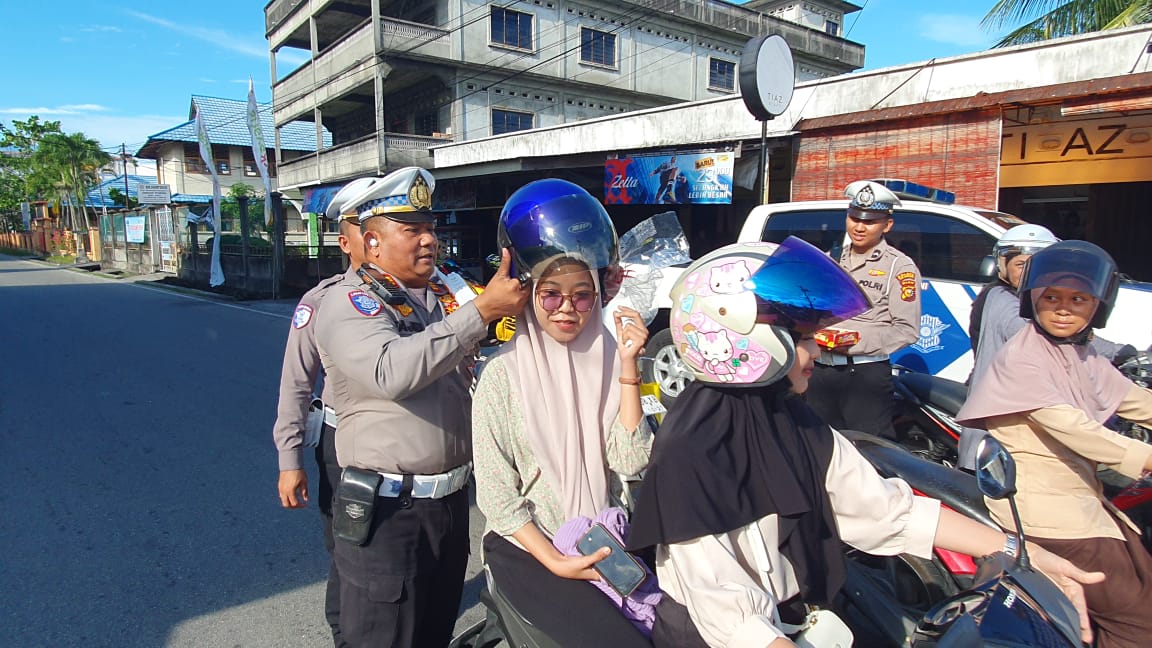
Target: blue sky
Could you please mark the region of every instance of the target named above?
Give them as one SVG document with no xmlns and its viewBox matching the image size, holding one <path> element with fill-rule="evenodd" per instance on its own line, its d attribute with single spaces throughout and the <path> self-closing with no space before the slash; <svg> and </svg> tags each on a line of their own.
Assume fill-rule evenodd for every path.
<svg viewBox="0 0 1152 648">
<path fill-rule="evenodd" d="M 249 76 L 254 79 L 259 101 L 271 100 L 267 43 L 264 37 L 263 1 L 209 0 L 194 2 L 104 2 L 100 0 L 6 0 L 0 3 L 0 25 L 4 25 L 5 61 L 0 66 L 0 120 L 7 124 L 35 113 L 43 119 L 59 120 L 66 132 L 82 131 L 110 149 L 125 141 L 133 152 L 149 135 L 186 121 L 192 93 L 241 99 L 246 96 Z M 854 0 L 865 8 L 845 19 L 846 38 L 866 45 L 866 70 L 967 53 L 987 48 L 996 38 L 979 28 L 979 20 L 994 0 L 976 2 L 956 0 Z"/>
</svg>

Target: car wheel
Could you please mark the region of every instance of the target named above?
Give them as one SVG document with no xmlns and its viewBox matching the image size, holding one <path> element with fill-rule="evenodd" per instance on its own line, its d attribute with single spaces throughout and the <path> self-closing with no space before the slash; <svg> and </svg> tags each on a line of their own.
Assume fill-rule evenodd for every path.
<svg viewBox="0 0 1152 648">
<path fill-rule="evenodd" d="M 661 403 L 666 407 L 670 407 L 693 379 L 693 374 L 680 358 L 674 344 L 670 330 L 664 329 L 653 334 L 646 347 L 652 352 L 651 361 L 642 364 L 642 378 L 644 382 L 653 382 L 659 385 Z"/>
</svg>

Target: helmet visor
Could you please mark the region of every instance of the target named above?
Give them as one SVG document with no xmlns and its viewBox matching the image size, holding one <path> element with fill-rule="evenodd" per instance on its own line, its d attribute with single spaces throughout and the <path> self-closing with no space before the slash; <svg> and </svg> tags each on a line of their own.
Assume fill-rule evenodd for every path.
<svg viewBox="0 0 1152 648">
<path fill-rule="evenodd" d="M 615 230 L 600 204 L 589 195 L 574 194 L 557 196 L 539 192 L 521 190 L 512 197 L 526 204 L 516 205 L 509 203 L 501 220 L 500 244 L 511 246 L 518 273 L 531 272 L 538 264 L 563 256 L 575 257 L 585 262 L 592 269 L 606 268 L 616 264 L 618 253 L 617 238 Z"/>
<path fill-rule="evenodd" d="M 1048 248 L 1041 254 L 1034 255 L 1030 260 L 1021 290 L 1025 291 L 1055 287 L 1067 288 L 1088 294 L 1099 300 L 1109 300 L 1115 274 L 1115 266 L 1111 260 L 1089 248 L 1074 247 L 1071 242 L 1061 243 L 1061 248 Z"/>
<path fill-rule="evenodd" d="M 811 333 L 860 314 L 870 309 L 872 305 L 855 280 L 828 256 L 812 245 L 790 235 L 752 276 L 747 283 L 757 298 L 757 322 L 780 326 L 802 333 Z"/>
</svg>

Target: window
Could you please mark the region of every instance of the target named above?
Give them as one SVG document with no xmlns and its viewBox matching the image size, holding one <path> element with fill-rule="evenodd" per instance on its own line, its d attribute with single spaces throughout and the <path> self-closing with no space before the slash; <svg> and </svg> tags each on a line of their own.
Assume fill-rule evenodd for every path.
<svg viewBox="0 0 1152 648">
<path fill-rule="evenodd" d="M 521 112 L 497 109 L 493 109 L 492 114 L 492 131 L 493 135 L 529 129 L 533 128 L 533 114 Z"/>
<path fill-rule="evenodd" d="M 829 20 L 825 20 L 825 32 L 830 35 L 835 36 L 839 36 L 839 23 L 835 21 Z"/>
<path fill-rule="evenodd" d="M 994 237 L 962 221 L 931 213 L 897 210 L 892 230 L 885 236 L 887 243 L 907 254 L 917 265 L 924 278 L 977 283 L 985 282 L 988 278 L 979 271 L 982 262 L 995 242 Z M 825 251 L 842 244 L 845 234 L 845 214 L 843 210 L 806 210 L 775 213 L 768 219 L 762 236 L 763 240 L 778 243 L 793 234 Z"/>
<path fill-rule="evenodd" d="M 498 7 L 491 7 L 490 19 L 491 23 L 491 40 L 492 44 L 527 50 L 533 50 L 533 27 L 532 23 L 533 15 Z"/>
<path fill-rule="evenodd" d="M 713 58 L 709 58 L 709 77 L 708 86 L 710 89 L 721 90 L 727 92 L 733 92 L 735 89 L 735 63 L 721 59 Z"/>
<path fill-rule="evenodd" d="M 213 147 L 214 164 L 219 175 L 231 175 L 231 170 L 230 151 L 226 147 L 220 151 L 217 147 Z"/>
<path fill-rule="evenodd" d="M 244 162 L 243 175 L 249 177 L 259 177 L 259 170 L 257 166 L 250 146 L 243 150 L 243 160 Z"/>
<path fill-rule="evenodd" d="M 609 33 L 582 27 L 581 32 L 581 53 L 580 58 L 582 62 L 611 67 L 616 67 L 616 35 Z"/>
<path fill-rule="evenodd" d="M 209 172 L 201 157 L 198 145 L 194 144 L 186 144 L 184 147 L 184 172 L 188 173 L 203 174 L 208 174 Z"/>
<path fill-rule="evenodd" d="M 425 136 L 429 136 L 438 131 L 438 115 L 434 112 L 418 114 L 415 117 L 415 134 Z"/>
</svg>

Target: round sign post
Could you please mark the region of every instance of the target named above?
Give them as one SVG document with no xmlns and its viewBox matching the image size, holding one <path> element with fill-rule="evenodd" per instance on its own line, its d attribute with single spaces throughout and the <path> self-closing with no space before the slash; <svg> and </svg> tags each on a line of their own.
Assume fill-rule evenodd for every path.
<svg viewBox="0 0 1152 648">
<path fill-rule="evenodd" d="M 792 98 L 795 82 L 795 70 L 791 50 L 784 38 L 777 34 L 754 37 L 745 46 L 740 60 L 739 84 L 743 101 L 750 113 L 762 123 L 760 154 L 757 181 L 760 187 L 760 203 L 768 203 L 767 179 L 767 122 L 786 110 Z"/>
</svg>

